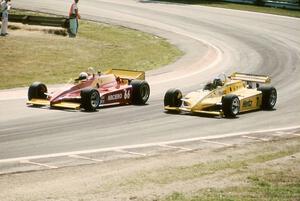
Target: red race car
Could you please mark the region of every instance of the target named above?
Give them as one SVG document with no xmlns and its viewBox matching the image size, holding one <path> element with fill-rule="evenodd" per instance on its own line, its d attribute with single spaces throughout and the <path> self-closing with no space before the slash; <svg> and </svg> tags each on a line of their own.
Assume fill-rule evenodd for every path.
<svg viewBox="0 0 300 201">
<path fill-rule="evenodd" d="M 99 72 L 96 73 L 93 69 L 89 69 L 88 72 L 82 72 L 77 79 L 74 80 L 72 84 L 65 89 L 51 93 L 48 93 L 46 85 L 39 82 L 35 82 L 28 88 L 28 99 L 27 104 L 33 106 L 49 106 L 54 108 L 58 107 L 72 109 L 78 109 L 82 108 L 87 111 L 95 111 L 97 108 L 105 106 L 119 105 L 132 104 L 141 105 L 146 103 L 150 95 L 150 89 L 149 85 L 145 80 L 145 73 L 142 71 L 137 71 L 117 69 L 111 69 L 103 73 Z"/>
</svg>

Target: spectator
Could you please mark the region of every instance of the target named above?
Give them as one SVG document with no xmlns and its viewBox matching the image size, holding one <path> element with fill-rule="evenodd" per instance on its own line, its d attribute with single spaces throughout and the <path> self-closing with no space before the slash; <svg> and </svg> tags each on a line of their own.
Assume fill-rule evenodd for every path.
<svg viewBox="0 0 300 201">
<path fill-rule="evenodd" d="M 69 33 L 69 37 L 76 37 L 76 36 L 78 32 L 79 23 L 78 25 L 78 19 L 80 19 L 80 16 L 78 10 L 77 4 L 79 0 L 74 0 L 74 2 L 71 6 L 69 13 L 69 20 L 70 26 L 68 31 Z"/>
<path fill-rule="evenodd" d="M 7 33 L 8 23 L 8 11 L 9 11 L 11 6 L 10 5 L 10 1 L 12 0 L 5 0 L 1 2 L 1 7 L 2 17 L 1 34 L 1 36 L 5 36 L 9 33 Z"/>
</svg>

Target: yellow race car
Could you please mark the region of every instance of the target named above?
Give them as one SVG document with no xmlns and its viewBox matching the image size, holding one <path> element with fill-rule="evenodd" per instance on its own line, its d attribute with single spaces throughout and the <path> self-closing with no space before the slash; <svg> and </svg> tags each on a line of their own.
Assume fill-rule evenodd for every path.
<svg viewBox="0 0 300 201">
<path fill-rule="evenodd" d="M 268 76 L 240 73 L 234 73 L 228 77 L 223 74 L 219 76 L 212 81 L 204 85 L 200 90 L 188 93 L 184 97 L 179 89 L 170 89 L 165 93 L 164 100 L 164 109 L 168 112 L 182 112 L 180 111 L 195 113 L 223 116 L 231 118 L 236 116 L 239 113 L 262 109 L 267 110 L 273 109 L 277 100 L 277 90 L 272 86 L 267 85 L 272 81 Z"/>
</svg>

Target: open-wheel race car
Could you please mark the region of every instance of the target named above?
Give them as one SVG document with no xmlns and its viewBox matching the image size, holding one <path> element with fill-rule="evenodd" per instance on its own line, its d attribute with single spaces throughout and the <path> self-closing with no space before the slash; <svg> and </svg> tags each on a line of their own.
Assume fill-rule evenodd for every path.
<svg viewBox="0 0 300 201">
<path fill-rule="evenodd" d="M 35 82 L 28 88 L 28 98 L 27 105 L 36 106 L 49 106 L 54 108 L 83 109 L 87 111 L 94 111 L 98 108 L 104 106 L 132 104 L 141 105 L 146 103 L 150 95 L 150 89 L 149 85 L 145 80 L 145 73 L 142 71 L 137 71 L 117 69 L 110 69 L 103 73 L 97 72 L 93 69 L 90 69 L 86 72 L 80 73 L 79 77 L 72 81 L 72 83 L 65 88 L 56 92 L 48 93 L 46 85 L 40 82 Z"/>
<path fill-rule="evenodd" d="M 164 109 L 169 112 L 180 112 L 182 111 L 187 112 L 230 117 L 234 117 L 239 113 L 262 109 L 265 110 L 270 110 L 274 108 L 277 100 L 277 90 L 272 86 L 266 85 L 271 82 L 269 76 L 239 73 L 234 73 L 228 77 L 223 74 L 217 78 L 203 86 L 200 90 L 188 93 L 184 97 L 179 89 L 170 89 L 165 93 L 164 100 Z"/>
</svg>

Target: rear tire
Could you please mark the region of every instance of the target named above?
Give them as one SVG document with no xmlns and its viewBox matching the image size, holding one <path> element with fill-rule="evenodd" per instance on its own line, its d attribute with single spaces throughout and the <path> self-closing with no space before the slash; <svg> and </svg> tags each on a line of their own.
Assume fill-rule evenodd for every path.
<svg viewBox="0 0 300 201">
<path fill-rule="evenodd" d="M 164 99 L 164 106 L 176 107 L 180 107 L 182 104 L 182 93 L 179 89 L 171 88 L 173 89 L 169 89 L 165 94 Z"/>
<path fill-rule="evenodd" d="M 100 96 L 99 92 L 95 89 L 90 88 L 86 89 L 83 89 L 81 92 L 81 107 L 85 109 L 84 110 L 91 112 L 91 111 L 95 111 L 98 107 L 100 103 Z"/>
<path fill-rule="evenodd" d="M 37 99 L 46 99 L 47 97 L 48 96 L 44 93 L 47 93 L 47 89 L 46 85 L 40 82 L 35 82 L 29 87 L 28 92 L 28 100 Z"/>
<path fill-rule="evenodd" d="M 132 103 L 136 105 L 144 105 L 148 101 L 150 94 L 150 87 L 148 83 L 146 81 L 142 80 L 132 80 L 130 83 L 130 84 L 132 87 Z"/>
<path fill-rule="evenodd" d="M 222 99 L 222 110 L 225 116 L 225 117 L 230 118 L 234 118 L 239 113 L 240 109 L 240 102 L 239 97 L 233 94 L 227 94 L 229 95 L 225 95 Z"/>
<path fill-rule="evenodd" d="M 269 110 L 273 109 L 276 103 L 277 99 L 277 92 L 275 88 L 271 86 L 262 86 L 257 89 L 262 92 L 262 103 L 261 108 L 265 110 Z"/>
</svg>

